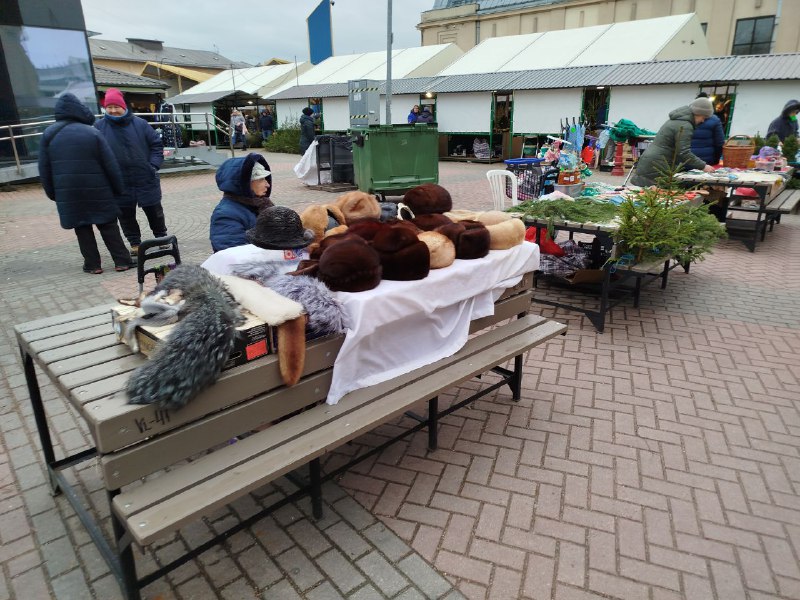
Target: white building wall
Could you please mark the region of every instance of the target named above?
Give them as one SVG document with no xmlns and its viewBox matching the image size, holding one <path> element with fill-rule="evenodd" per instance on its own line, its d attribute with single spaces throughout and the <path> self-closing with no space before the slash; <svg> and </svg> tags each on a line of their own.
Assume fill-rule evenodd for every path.
<svg viewBox="0 0 800 600">
<path fill-rule="evenodd" d="M 669 112 L 679 107 L 689 104 L 696 96 L 700 89 L 699 83 L 686 84 L 639 86 L 615 86 L 610 91 L 609 122 L 615 122 L 623 118 L 631 121 L 641 128 L 656 131 L 667 121 Z"/>
<path fill-rule="evenodd" d="M 302 109 L 308 106 L 308 99 L 292 99 L 288 100 L 276 100 L 276 113 L 275 124 L 277 129 L 281 129 L 285 127 L 287 119 L 292 124 L 298 125 Z"/>
<path fill-rule="evenodd" d="M 348 97 L 329 97 L 322 100 L 323 115 L 324 131 L 344 131 L 349 129 L 349 101 Z"/>
<path fill-rule="evenodd" d="M 731 126 L 729 131 L 731 135 L 747 134 L 751 136 L 758 133 L 765 137 L 770 122 L 779 116 L 784 106 L 788 100 L 800 97 L 798 81 L 756 81 L 740 83 L 737 87 L 735 102 L 733 109 Z"/>
<path fill-rule="evenodd" d="M 491 125 L 492 95 L 488 92 L 473 92 L 471 93 L 441 93 L 437 95 L 437 118 L 439 131 L 447 133 L 476 132 L 489 132 Z"/>
<path fill-rule="evenodd" d="M 560 121 L 568 117 L 578 118 L 581 114 L 582 88 L 573 89 L 537 90 L 519 90 L 514 92 L 513 117 L 513 133 L 556 133 L 560 131 Z"/>
<path fill-rule="evenodd" d="M 391 104 L 392 124 L 400 124 L 407 123 L 408 115 L 415 104 L 420 104 L 418 94 L 393 95 Z M 386 100 L 385 96 L 381 96 L 380 101 L 380 124 L 385 124 L 386 120 Z"/>
<path fill-rule="evenodd" d="M 196 131 L 206 131 L 213 128 L 211 113 L 212 113 L 212 104 L 192 104 L 188 105 L 190 114 L 192 114 L 191 119 L 190 129 Z M 209 113 L 208 122 L 209 124 L 207 128 L 205 114 L 203 113 Z M 179 107 L 177 110 L 181 110 Z"/>
</svg>

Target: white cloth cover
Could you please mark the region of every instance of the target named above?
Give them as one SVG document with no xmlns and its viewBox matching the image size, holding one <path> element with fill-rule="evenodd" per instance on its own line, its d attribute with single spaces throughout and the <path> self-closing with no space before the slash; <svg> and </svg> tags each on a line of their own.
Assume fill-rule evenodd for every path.
<svg viewBox="0 0 800 600">
<path fill-rule="evenodd" d="M 327 397 L 327 404 L 335 404 L 348 392 L 385 381 L 454 354 L 467 342 L 471 320 L 493 314 L 495 301 L 505 289 L 518 283 L 524 273 L 539 269 L 539 247 L 535 244 L 525 242 L 511 249 L 490 251 L 486 258 L 474 260 L 457 260 L 446 268 L 431 271 L 425 279 L 414 281 L 382 281 L 375 289 L 357 293 L 333 292 L 334 297 L 343 305 L 350 324 L 342 347 L 335 362 L 331 387 Z"/>
<path fill-rule="evenodd" d="M 237 265 L 254 262 L 273 262 L 284 261 L 284 266 L 279 270 L 283 273 L 294 271 L 301 260 L 308 258 L 308 253 L 305 249 L 289 250 L 271 250 L 263 249 L 251 244 L 223 249 L 211 255 L 201 266 L 211 272 L 218 275 L 228 275 L 232 274 L 233 267 Z"/>
</svg>

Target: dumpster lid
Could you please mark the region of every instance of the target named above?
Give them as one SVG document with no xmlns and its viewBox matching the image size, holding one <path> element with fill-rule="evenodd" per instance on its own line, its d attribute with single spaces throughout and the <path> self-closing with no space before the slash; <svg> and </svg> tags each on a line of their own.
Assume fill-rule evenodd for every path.
<svg viewBox="0 0 800 600">
<path fill-rule="evenodd" d="M 508 159 L 504 160 L 504 163 L 510 165 L 524 165 L 539 164 L 544 161 L 544 158 L 519 158 L 517 159 Z"/>
</svg>

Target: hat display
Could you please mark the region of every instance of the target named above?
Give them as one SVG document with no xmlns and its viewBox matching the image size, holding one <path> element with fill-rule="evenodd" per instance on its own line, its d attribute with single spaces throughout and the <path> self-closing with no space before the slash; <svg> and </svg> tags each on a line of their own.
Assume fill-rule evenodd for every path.
<svg viewBox="0 0 800 600">
<path fill-rule="evenodd" d="M 374 238 L 377 232 L 389 226 L 388 225 L 376 219 L 362 219 L 353 223 L 348 227 L 347 232 L 357 235 L 368 241 L 372 241 Z"/>
<path fill-rule="evenodd" d="M 404 226 L 388 226 L 376 232 L 372 245 L 380 257 L 383 273 L 383 279 L 392 280 L 407 281 L 423 279 L 428 275 L 430 268 L 430 253 L 425 242 L 419 240 L 415 232 Z"/>
<path fill-rule="evenodd" d="M 436 228 L 436 231 L 445 235 L 454 243 L 456 250 L 456 258 L 467 260 L 481 258 L 488 254 L 490 247 L 491 239 L 488 229 L 482 224 L 478 222 L 469 220 L 465 220 Z"/>
<path fill-rule="evenodd" d="M 443 268 L 452 264 L 456 257 L 455 247 L 452 241 L 446 236 L 438 232 L 432 231 L 424 231 L 418 234 L 418 238 L 428 246 L 430 257 L 430 269 L 436 269 Z"/>
<path fill-rule="evenodd" d="M 122 94 L 119 89 L 113 88 L 108 88 L 105 94 L 103 101 L 103 107 L 110 105 L 116 105 L 121 107 L 127 110 L 127 105 Z"/>
<path fill-rule="evenodd" d="M 280 206 L 272 206 L 261 211 L 258 216 L 255 227 L 247 230 L 245 234 L 248 242 L 261 248 L 268 249 L 293 249 L 306 247 L 313 241 L 314 235 L 312 231 L 304 228 L 299 215 L 292 209 Z"/>
<path fill-rule="evenodd" d="M 365 218 L 379 219 L 381 215 L 381 208 L 374 196 L 365 192 L 357 191 L 353 191 L 344 194 L 338 197 L 334 204 L 339 208 L 344 215 L 348 225 L 354 220 Z"/>
<path fill-rule="evenodd" d="M 490 236 L 490 250 L 506 250 L 521 244 L 525 238 L 525 226 L 521 219 L 516 218 L 512 218 L 501 222 L 486 226 Z"/>
<path fill-rule="evenodd" d="M 251 181 L 257 181 L 255 180 L 265 179 L 271 175 L 271 172 L 267 170 L 264 166 L 257 162 L 256 162 L 253 167 L 250 178 Z"/>
<path fill-rule="evenodd" d="M 430 214 L 422 214 L 410 220 L 410 222 L 416 225 L 420 229 L 424 231 L 432 231 L 438 227 L 452 222 L 453 221 L 446 216 L 438 213 L 434 213 Z"/>
<path fill-rule="evenodd" d="M 427 183 L 415 187 L 404 194 L 403 203 L 413 212 L 414 216 L 419 216 L 425 214 L 440 213 L 444 213 L 452 210 L 452 199 L 450 193 L 443 187 L 437 184 Z"/>
<path fill-rule="evenodd" d="M 330 204 L 324 205 L 312 205 L 307 207 L 299 214 L 304 227 L 311 229 L 317 242 L 321 241 L 329 230 L 345 223 L 345 217 L 337 206 Z"/>
<path fill-rule="evenodd" d="M 713 114 L 713 105 L 710 99 L 708 98 L 699 97 L 692 101 L 689 106 L 693 114 L 702 116 L 709 117 Z"/>
<path fill-rule="evenodd" d="M 325 249 L 320 257 L 316 276 L 332 291 L 357 292 L 369 290 L 378 286 L 381 280 L 382 269 L 380 258 L 375 250 L 362 239 L 357 236 L 344 237 Z"/>
</svg>

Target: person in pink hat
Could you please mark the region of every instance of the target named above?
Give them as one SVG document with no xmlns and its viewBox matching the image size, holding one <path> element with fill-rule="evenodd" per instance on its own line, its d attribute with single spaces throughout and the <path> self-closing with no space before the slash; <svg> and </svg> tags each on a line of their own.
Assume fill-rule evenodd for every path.
<svg viewBox="0 0 800 600">
<path fill-rule="evenodd" d="M 136 205 L 142 208 L 155 238 L 167 236 L 167 229 L 161 201 L 162 195 L 158 171 L 163 161 L 163 145 L 159 136 L 145 120 L 134 115 L 129 109 L 121 92 L 115 88 L 108 88 L 102 103 L 106 114 L 94 124 L 103 133 L 122 170 L 126 191 L 116 198 L 120 211 L 119 221 L 124 235 L 130 244 L 132 257 L 136 257 L 141 240 L 141 232 L 136 216 Z"/>
</svg>

